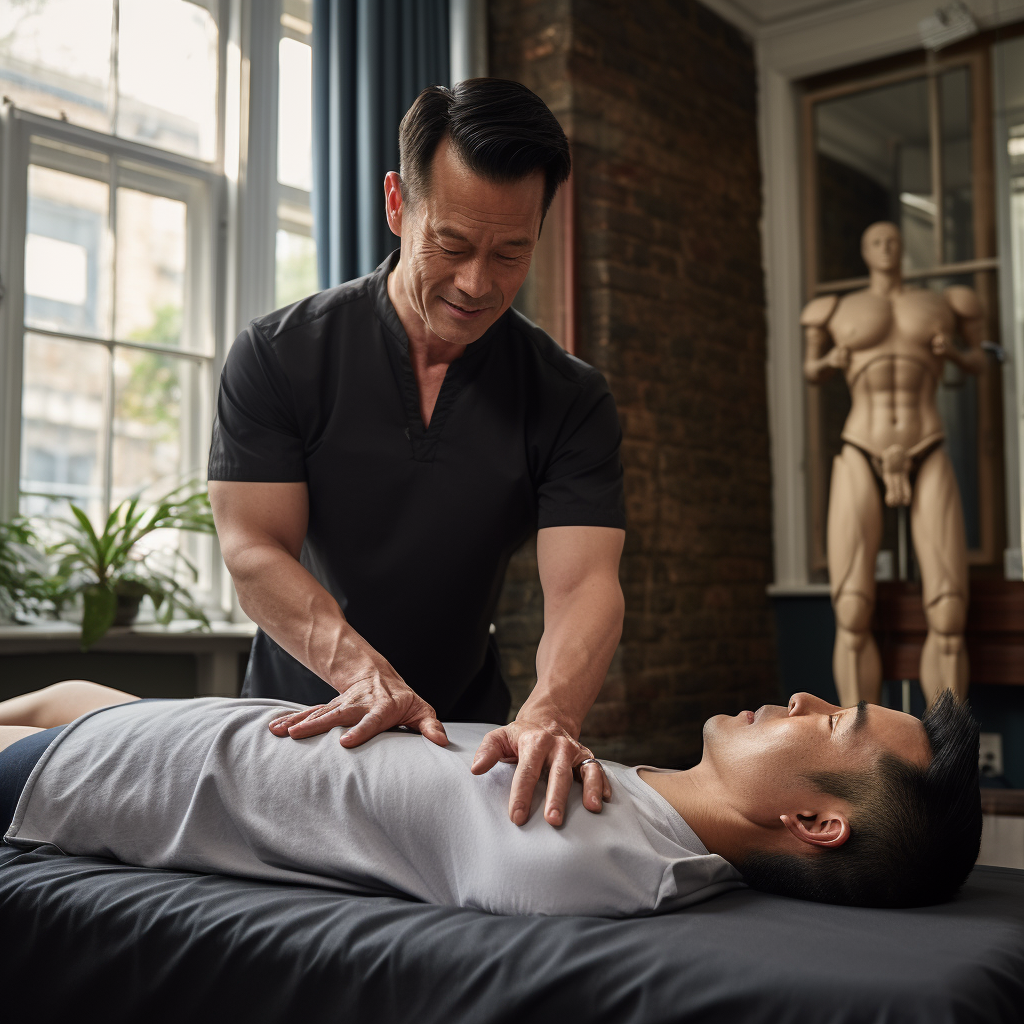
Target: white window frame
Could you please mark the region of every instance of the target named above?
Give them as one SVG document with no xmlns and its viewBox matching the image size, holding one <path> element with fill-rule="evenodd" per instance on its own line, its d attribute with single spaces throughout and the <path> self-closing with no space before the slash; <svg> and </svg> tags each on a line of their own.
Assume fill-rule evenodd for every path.
<svg viewBox="0 0 1024 1024">
<path fill-rule="evenodd" d="M 276 140 L 276 49 L 266 64 L 258 46 L 259 38 L 279 23 L 279 0 L 217 0 L 213 7 L 218 19 L 218 136 L 215 160 L 205 162 L 4 105 L 0 115 L 0 446 L 0 519 L 17 516 L 19 504 L 24 317 L 24 258 L 27 212 L 27 169 L 30 162 L 29 141 L 33 135 L 151 167 L 155 175 L 164 176 L 158 193 L 185 198 L 190 202 L 186 310 L 199 351 L 172 350 L 175 355 L 204 362 L 207 367 L 202 396 L 183 429 L 190 459 L 203 475 L 220 374 L 228 346 L 242 323 L 272 308 L 273 283 L 253 271 L 261 265 L 273 271 L 274 227 L 261 223 L 260 142 Z M 211 580 L 211 612 L 243 620 L 215 540 L 205 561 Z M 270 89 L 249 88 L 271 76 Z M 275 117 L 272 125 L 265 116 L 268 106 Z M 270 172 L 276 170 L 276 150 Z M 161 350 L 160 346 L 135 346 Z"/>
<path fill-rule="evenodd" d="M 212 374 L 216 348 L 212 302 L 216 222 L 216 194 L 219 190 L 219 175 L 201 163 L 161 152 L 157 157 L 146 147 L 10 107 L 2 113 L 5 140 L 3 174 L 9 185 L 10 219 L 24 225 L 27 209 L 27 182 L 29 165 L 50 168 L 110 184 L 109 177 L 96 177 L 91 161 L 66 150 L 31 144 L 34 138 L 100 154 L 119 164 L 109 201 L 114 205 L 117 188 L 125 187 L 182 201 L 187 205 L 186 264 L 188 270 L 184 284 L 184 315 L 194 347 L 188 348 L 97 337 L 24 324 L 24 232 L 4 232 L 9 287 L 2 325 L 10 410 L 4 433 L 4 479 L 5 504 L 16 513 L 19 498 L 18 459 L 20 448 L 22 347 L 18 342 L 25 332 L 104 347 L 113 355 L 115 347 L 163 353 L 205 366 L 207 378 Z M 200 427 L 210 420 L 209 387 L 199 406 L 182 426 L 186 464 L 201 472 Z M 111 466 L 106 466 L 105 503 L 111 506 Z"/>
<path fill-rule="evenodd" d="M 207 445 L 221 371 L 229 345 L 251 319 L 274 309 L 278 199 L 302 199 L 307 195 L 277 183 L 278 46 L 281 35 L 281 0 L 215 0 L 210 6 L 218 21 L 218 134 L 215 160 L 207 163 L 6 106 L 0 113 L 0 520 L 17 515 L 19 502 L 24 313 L 24 255 L 27 207 L 28 138 L 33 134 L 131 159 L 201 183 L 208 216 L 201 243 L 207 253 L 191 268 L 193 296 L 206 293 L 214 331 L 206 400 L 188 429 L 201 450 Z M 452 80 L 486 74 L 487 31 L 486 0 L 449 0 Z M 214 606 L 233 621 L 245 621 L 215 540 L 208 561 Z"/>
</svg>

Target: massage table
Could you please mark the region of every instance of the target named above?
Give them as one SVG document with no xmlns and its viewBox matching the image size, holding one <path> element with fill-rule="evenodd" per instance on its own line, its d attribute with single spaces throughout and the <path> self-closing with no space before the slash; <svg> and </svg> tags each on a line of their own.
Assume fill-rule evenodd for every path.
<svg viewBox="0 0 1024 1024">
<path fill-rule="evenodd" d="M 978 866 L 955 902 L 923 909 L 888 911 L 826 906 L 738 889 L 676 913 L 641 919 L 502 917 L 384 897 L 173 871 L 135 868 L 100 859 L 0 847 L 0 911 L 4 948 L 0 961 L 3 1020 L 138 1022 L 365 1022 L 369 1024 L 532 1024 L 536 1022 L 622 1024 L 867 1024 L 998 1024 L 1024 1021 L 1024 871 Z"/>
</svg>

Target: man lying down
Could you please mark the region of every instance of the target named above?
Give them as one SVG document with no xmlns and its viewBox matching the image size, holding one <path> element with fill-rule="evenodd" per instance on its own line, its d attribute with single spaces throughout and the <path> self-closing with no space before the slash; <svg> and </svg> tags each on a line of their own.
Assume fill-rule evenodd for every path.
<svg viewBox="0 0 1024 1024">
<path fill-rule="evenodd" d="M 812 900 L 874 906 L 910 906 L 947 900 L 961 887 L 977 856 L 981 833 L 977 726 L 958 699 L 945 693 L 922 721 L 879 706 L 836 707 L 805 693 L 794 694 L 788 705 L 711 718 L 704 727 L 704 755 L 697 767 L 680 772 L 594 761 L 584 766 L 585 784 L 611 794 L 599 815 L 570 798 L 563 826 L 554 828 L 535 812 L 520 828 L 509 821 L 506 808 L 512 764 L 471 762 L 490 725 L 448 724 L 445 748 L 411 732 L 384 732 L 354 750 L 340 746 L 341 728 L 290 743 L 274 735 L 267 726 L 296 706 L 272 699 L 143 700 L 93 683 L 67 682 L 0 704 L 0 807 L 7 843 L 24 848 L 48 844 L 67 854 L 110 857 L 128 864 L 222 874 L 372 893 L 403 894 L 425 902 L 508 914 L 641 915 L 677 909 L 740 885 Z"/>
</svg>

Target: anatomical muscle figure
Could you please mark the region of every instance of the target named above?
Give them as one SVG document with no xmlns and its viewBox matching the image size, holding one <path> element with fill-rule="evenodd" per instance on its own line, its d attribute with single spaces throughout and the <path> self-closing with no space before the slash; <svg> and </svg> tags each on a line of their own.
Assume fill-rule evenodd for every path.
<svg viewBox="0 0 1024 1024">
<path fill-rule="evenodd" d="M 920 682 L 929 705 L 947 687 L 964 698 L 968 684 L 968 666 L 963 634 L 968 603 L 968 582 L 962 506 L 952 466 L 943 446 L 943 429 L 935 399 L 946 358 L 968 373 L 978 373 L 984 364 L 982 307 L 974 291 L 957 285 L 939 293 L 923 288 L 904 288 L 901 271 L 902 238 L 896 225 L 882 221 L 867 228 L 862 237 L 862 254 L 870 272 L 869 287 L 845 296 L 821 296 L 808 303 L 801 318 L 806 340 L 805 377 L 814 384 L 839 369 L 845 376 L 853 403 L 842 433 L 843 447 L 833 462 L 827 524 L 827 556 L 836 628 L 833 669 L 841 704 L 848 707 L 863 699 L 877 704 L 881 688 L 881 661 L 870 627 L 875 598 L 875 564 L 883 529 L 882 489 L 886 506 L 910 506 L 911 531 L 920 572 L 928 631 L 921 658 Z M 960 334 L 969 344 L 963 351 L 953 345 L 953 334 Z"/>
</svg>

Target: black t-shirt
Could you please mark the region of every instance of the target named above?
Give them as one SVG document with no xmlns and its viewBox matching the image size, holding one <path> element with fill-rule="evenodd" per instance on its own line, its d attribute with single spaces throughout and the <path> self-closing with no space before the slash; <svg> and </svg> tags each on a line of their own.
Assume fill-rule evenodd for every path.
<svg viewBox="0 0 1024 1024">
<path fill-rule="evenodd" d="M 209 464 L 210 480 L 308 483 L 309 523 L 301 561 L 338 600 L 350 623 L 444 719 L 504 721 L 509 701 L 489 631 L 510 556 L 536 528 L 580 525 L 625 528 L 619 426 L 613 399 L 601 374 L 563 351 L 548 335 L 511 309 L 448 368 L 428 427 L 424 429 L 405 331 L 387 295 L 386 276 L 398 261 L 397 251 L 374 272 L 253 321 L 232 345 L 222 375 Z M 260 632 L 255 640 L 244 692 L 316 704 L 337 693 Z"/>
</svg>

